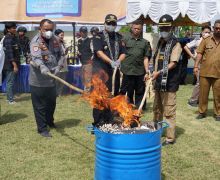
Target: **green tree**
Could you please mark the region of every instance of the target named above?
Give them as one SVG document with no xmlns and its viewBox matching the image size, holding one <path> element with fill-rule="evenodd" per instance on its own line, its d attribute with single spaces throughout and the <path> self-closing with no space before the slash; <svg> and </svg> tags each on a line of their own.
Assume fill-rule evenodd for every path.
<svg viewBox="0 0 220 180">
<path fill-rule="evenodd" d="M 130 32 L 130 28 L 127 24 L 126 26 L 122 26 L 119 31 L 121 33 L 125 33 Z"/>
</svg>

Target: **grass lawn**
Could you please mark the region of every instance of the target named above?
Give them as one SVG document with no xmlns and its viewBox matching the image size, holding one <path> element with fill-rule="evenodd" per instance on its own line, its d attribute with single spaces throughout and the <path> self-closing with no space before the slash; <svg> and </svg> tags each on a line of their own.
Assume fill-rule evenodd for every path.
<svg viewBox="0 0 220 180">
<path fill-rule="evenodd" d="M 5 96 L 0 95 L 1 109 L 0 132 L 0 179 L 6 180 L 23 179 L 50 180 L 48 179 L 92 180 L 94 171 L 94 159 L 95 155 L 94 148 L 94 136 L 90 135 L 84 128 L 92 122 L 92 113 L 91 109 L 86 103 L 82 101 L 79 95 L 64 96 L 57 99 L 57 106 L 55 116 L 55 122 L 58 127 L 57 130 L 50 130 L 54 138 L 48 139 L 42 137 L 36 133 L 36 126 L 29 94 L 21 94 L 16 105 L 7 105 Z M 177 143 L 173 146 L 162 147 L 162 173 L 163 179 L 174 180 L 184 180 L 199 179 L 208 180 L 220 179 L 220 122 L 216 122 L 212 116 L 213 108 L 212 96 L 210 94 L 208 117 L 203 120 L 195 120 L 197 108 L 192 108 L 187 105 L 187 100 L 191 94 L 193 85 L 181 86 L 178 93 L 177 128 Z M 148 101 L 148 110 L 144 115 L 143 120 L 152 120 L 152 100 Z"/>
</svg>

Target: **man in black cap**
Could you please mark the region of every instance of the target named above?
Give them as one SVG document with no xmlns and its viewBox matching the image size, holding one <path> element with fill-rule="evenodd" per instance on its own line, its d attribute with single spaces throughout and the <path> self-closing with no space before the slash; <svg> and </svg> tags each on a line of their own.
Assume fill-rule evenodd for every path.
<svg viewBox="0 0 220 180">
<path fill-rule="evenodd" d="M 100 32 L 96 37 L 94 40 L 94 67 L 95 73 L 96 71 L 101 69 L 105 71 L 107 73 L 108 77 L 106 84 L 109 90 L 110 91 L 111 91 L 113 95 L 117 95 L 119 91 L 120 81 L 120 73 L 118 68 L 119 68 L 121 61 L 125 59 L 125 48 L 122 44 L 122 37 L 119 33 L 115 32 L 115 30 L 117 26 L 117 18 L 114 14 L 109 14 L 105 17 L 105 21 L 104 26 L 105 27 L 104 31 Z M 116 71 L 114 80 L 116 81 L 112 82 L 113 72 Z"/>
<path fill-rule="evenodd" d="M 97 35 L 94 39 L 93 43 L 94 47 L 94 59 L 93 70 L 96 74 L 99 70 L 104 70 L 108 77 L 107 81 L 105 83 L 107 87 L 112 93 L 113 97 L 114 96 L 118 95 L 119 91 L 120 81 L 120 73 L 119 68 L 120 64 L 125 58 L 125 51 L 126 51 L 125 47 L 122 42 L 122 37 L 119 33 L 115 32 L 115 30 L 117 26 L 117 18 L 114 14 L 109 14 L 105 17 L 104 30 Z M 94 124 L 100 123 L 99 122 L 101 118 L 99 117 L 103 116 L 101 111 L 94 109 L 93 114 L 94 120 L 95 120 Z"/>
<path fill-rule="evenodd" d="M 91 28 L 90 31 L 91 34 L 94 38 L 99 32 L 99 28 L 95 26 Z"/>
<path fill-rule="evenodd" d="M 91 80 L 92 72 L 92 57 L 91 42 L 91 38 L 88 37 L 88 32 L 87 27 L 83 26 L 79 30 L 81 37 L 78 41 L 78 53 L 80 60 L 82 64 L 82 72 L 83 78 L 84 90 L 87 91 L 90 89 Z"/>
<path fill-rule="evenodd" d="M 179 87 L 179 75 L 178 62 L 181 55 L 182 49 L 180 44 L 172 33 L 172 26 L 173 18 L 169 15 L 164 15 L 160 18 L 159 23 L 160 34 L 161 38 L 159 40 L 153 60 L 154 61 L 154 65 L 153 80 L 155 80 L 155 96 L 153 108 L 154 116 L 154 122 L 162 121 L 164 116 L 169 124 L 169 128 L 167 129 L 166 138 L 165 143 L 164 141 L 163 145 L 175 144 L 175 130 L 176 122 L 175 124 L 176 114 L 176 92 Z"/>
</svg>

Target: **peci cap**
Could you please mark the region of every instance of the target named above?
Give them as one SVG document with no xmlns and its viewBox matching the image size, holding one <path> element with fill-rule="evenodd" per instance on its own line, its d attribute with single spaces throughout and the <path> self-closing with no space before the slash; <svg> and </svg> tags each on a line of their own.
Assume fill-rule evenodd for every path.
<svg viewBox="0 0 220 180">
<path fill-rule="evenodd" d="M 170 15 L 166 14 L 162 16 L 161 16 L 159 20 L 158 26 L 160 27 L 167 26 L 172 26 L 173 20 L 173 19 Z"/>
<path fill-rule="evenodd" d="M 86 26 L 82 26 L 81 28 L 80 26 L 79 32 L 87 33 L 88 31 L 87 27 Z"/>
<path fill-rule="evenodd" d="M 113 22 L 117 23 L 117 19 L 116 15 L 111 14 L 107 14 L 109 15 L 106 15 L 105 20 L 105 22 L 110 23 L 108 22 Z"/>
<path fill-rule="evenodd" d="M 22 26 L 21 26 L 17 28 L 17 32 L 22 32 L 26 33 L 27 31 L 26 27 Z"/>
</svg>

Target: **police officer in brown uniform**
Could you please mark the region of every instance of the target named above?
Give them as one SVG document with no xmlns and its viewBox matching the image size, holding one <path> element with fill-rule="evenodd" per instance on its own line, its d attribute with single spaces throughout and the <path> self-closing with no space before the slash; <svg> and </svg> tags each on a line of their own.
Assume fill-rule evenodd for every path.
<svg viewBox="0 0 220 180">
<path fill-rule="evenodd" d="M 179 75 L 178 62 L 181 55 L 182 49 L 180 44 L 176 38 L 172 34 L 172 24 L 173 20 L 170 15 L 163 15 L 159 21 L 159 25 L 161 38 L 159 40 L 157 47 L 156 52 L 153 59 L 154 61 L 154 65 L 153 80 L 155 80 L 155 96 L 153 108 L 154 116 L 154 121 L 157 122 L 162 120 L 164 116 L 170 127 L 167 130 L 166 139 L 163 145 L 175 144 L 175 130 L 176 122 L 175 124 L 176 114 L 176 92 L 179 87 Z"/>
<path fill-rule="evenodd" d="M 194 72 L 197 76 L 198 72 L 198 67 L 200 62 L 201 62 L 200 71 L 200 86 L 199 107 L 199 114 L 196 119 L 201 119 L 206 117 L 206 114 L 208 102 L 208 97 L 210 88 L 211 86 L 213 90 L 214 108 L 214 112 L 216 120 L 216 121 L 220 121 L 220 91 L 219 93 L 220 87 L 220 44 L 219 46 L 220 40 L 220 20 L 216 20 L 214 24 L 214 31 L 213 35 L 211 35 L 203 39 L 199 46 L 197 50 L 197 55 L 196 62 L 194 68 Z"/>
</svg>

